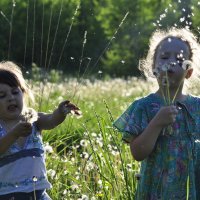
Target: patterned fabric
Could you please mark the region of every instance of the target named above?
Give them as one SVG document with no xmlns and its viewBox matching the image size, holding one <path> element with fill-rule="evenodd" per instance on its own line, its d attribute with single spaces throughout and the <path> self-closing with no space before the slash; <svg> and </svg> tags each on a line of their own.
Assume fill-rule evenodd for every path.
<svg viewBox="0 0 200 200">
<path fill-rule="evenodd" d="M 141 176 L 138 185 L 135 199 L 140 200 L 156 200 L 160 199 L 165 200 L 185 200 L 188 193 L 190 200 L 200 200 L 200 131 L 200 98 L 188 95 L 184 101 L 178 102 L 174 102 L 178 109 L 178 114 L 175 122 L 170 126 L 163 129 L 157 140 L 154 150 L 147 158 L 142 161 L 140 170 Z M 122 134 L 122 139 L 128 143 L 132 138 L 137 136 L 142 133 L 150 121 L 164 104 L 164 100 L 154 93 L 133 102 L 129 107 L 113 124 Z"/>
<path fill-rule="evenodd" d="M 50 188 L 51 186 L 47 179 L 45 163 L 44 150 L 41 135 L 34 124 L 33 125 L 32 132 L 26 139 L 24 146 L 22 147 L 15 143 L 3 154 L 0 154 L 0 195 L 19 192 L 27 192 L 25 193 L 31 192 L 35 190 L 44 190 Z M 6 133 L 5 129 L 0 125 L 0 137 L 4 136 Z"/>
<path fill-rule="evenodd" d="M 16 193 L 12 193 L 4 195 L 0 195 L 0 200 L 51 200 L 51 199 L 48 195 L 45 190 L 35 190 L 35 191 L 28 193 L 20 192 Z"/>
</svg>

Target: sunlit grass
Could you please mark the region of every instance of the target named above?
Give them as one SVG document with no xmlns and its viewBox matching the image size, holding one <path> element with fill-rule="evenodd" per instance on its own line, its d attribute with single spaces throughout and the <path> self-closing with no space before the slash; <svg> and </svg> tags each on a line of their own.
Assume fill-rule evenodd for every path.
<svg viewBox="0 0 200 200">
<path fill-rule="evenodd" d="M 147 84 L 142 80 L 133 78 L 128 80 L 116 79 L 105 81 L 97 80 L 93 82 L 86 80 L 77 83 L 75 79 L 70 79 L 57 84 L 48 83 L 44 86 L 40 84 L 32 84 L 36 95 L 36 103 L 35 107 L 41 109 L 41 111 L 48 112 L 55 108 L 58 102 L 64 99 L 68 99 L 77 104 L 81 109 L 83 113 L 82 118 L 77 118 L 73 116 L 67 118 L 65 122 L 53 130 L 44 132 L 44 137 L 45 147 L 47 151 L 47 164 L 48 176 L 53 188 L 48 192 L 53 200 L 84 199 L 89 199 L 93 200 L 98 199 L 133 199 L 137 182 L 134 175 L 138 173 L 139 163 L 133 160 L 128 146 L 121 141 L 121 135 L 112 127 L 112 123 L 127 107 L 133 100 L 147 94 L 152 88 L 153 84 Z"/>
</svg>

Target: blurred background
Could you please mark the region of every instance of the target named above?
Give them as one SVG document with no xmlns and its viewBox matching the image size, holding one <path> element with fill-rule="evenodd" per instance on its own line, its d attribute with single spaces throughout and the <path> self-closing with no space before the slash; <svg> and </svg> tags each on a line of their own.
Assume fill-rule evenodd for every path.
<svg viewBox="0 0 200 200">
<path fill-rule="evenodd" d="M 196 0 L 103 0 L 1 0 L 0 3 L 0 60 L 11 60 L 22 66 L 31 73 L 33 67 L 37 67 L 44 70 L 54 69 L 62 71 L 62 73 L 75 76 L 92 76 L 96 77 L 100 76 L 118 77 L 141 76 L 137 68 L 140 58 L 144 57 L 148 49 L 148 40 L 153 31 L 157 28 L 165 28 L 173 26 L 182 27 L 187 26 L 199 36 L 200 16 L 200 1 Z"/>
</svg>

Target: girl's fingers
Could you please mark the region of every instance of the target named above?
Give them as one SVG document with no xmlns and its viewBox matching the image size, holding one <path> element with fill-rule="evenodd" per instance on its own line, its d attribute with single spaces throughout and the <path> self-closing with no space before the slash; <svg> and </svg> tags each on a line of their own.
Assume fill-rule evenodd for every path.
<svg viewBox="0 0 200 200">
<path fill-rule="evenodd" d="M 177 108 L 175 106 L 171 106 L 170 109 L 170 113 L 173 114 L 177 114 L 178 112 Z"/>
<path fill-rule="evenodd" d="M 69 102 L 71 101 L 67 100 L 65 102 L 64 100 L 61 104 L 62 113 L 63 112 L 66 114 L 72 113 L 73 114 L 79 115 L 80 116 L 82 114 L 79 108 L 75 105 Z"/>
</svg>

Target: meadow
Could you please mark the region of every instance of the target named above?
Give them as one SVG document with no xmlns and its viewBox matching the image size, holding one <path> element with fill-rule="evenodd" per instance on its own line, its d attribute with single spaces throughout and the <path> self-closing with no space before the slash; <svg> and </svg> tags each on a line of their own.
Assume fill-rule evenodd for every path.
<svg viewBox="0 0 200 200">
<path fill-rule="evenodd" d="M 52 189 L 48 192 L 52 199 L 57 200 L 76 200 L 80 199 L 85 200 L 106 199 L 110 200 L 119 199 L 134 199 L 134 195 L 137 182 L 136 174 L 138 174 L 140 163 L 133 160 L 128 145 L 122 142 L 120 133 L 115 130 L 112 126 L 113 121 L 130 105 L 133 100 L 147 94 L 154 86 L 150 83 L 146 84 L 144 80 L 134 78 L 130 78 L 126 80 L 121 79 L 97 80 L 67 78 L 60 82 L 54 83 L 48 82 L 44 83 L 32 81 L 30 84 L 34 92 L 36 101 L 35 108 L 41 111 L 48 112 L 55 108 L 58 103 L 64 99 L 68 99 L 79 106 L 82 112 L 82 117 L 77 118 L 74 115 L 68 116 L 64 123 L 52 130 L 43 132 L 43 138 L 45 143 L 47 168 L 49 180 L 53 185 Z"/>
</svg>

